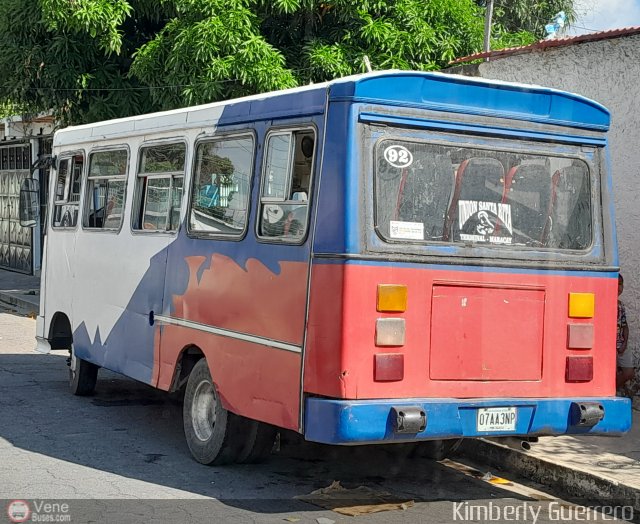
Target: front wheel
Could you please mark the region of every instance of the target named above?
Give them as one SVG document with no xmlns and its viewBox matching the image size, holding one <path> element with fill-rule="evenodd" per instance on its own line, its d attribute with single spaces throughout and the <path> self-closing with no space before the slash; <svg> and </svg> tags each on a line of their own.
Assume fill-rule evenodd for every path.
<svg viewBox="0 0 640 524">
<path fill-rule="evenodd" d="M 69 362 L 69 382 L 71 393 L 78 396 L 88 396 L 93 394 L 95 390 L 97 380 L 97 376 L 99 367 L 91 363 L 76 356 L 72 347 Z"/>
</svg>

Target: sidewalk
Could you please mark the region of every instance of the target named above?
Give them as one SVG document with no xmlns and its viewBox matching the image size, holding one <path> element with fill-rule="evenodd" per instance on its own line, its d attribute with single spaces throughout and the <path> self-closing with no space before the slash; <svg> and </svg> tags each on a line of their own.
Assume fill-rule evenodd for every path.
<svg viewBox="0 0 640 524">
<path fill-rule="evenodd" d="M 541 437 L 538 443 L 532 443 L 530 451 L 523 451 L 485 440 L 468 440 L 463 443 L 462 452 L 469 457 L 480 459 L 494 467 L 502 470 L 511 471 L 546 485 L 552 485 L 590 504 L 599 503 L 605 505 L 630 505 L 640 511 L 640 412 L 634 408 L 631 431 L 622 437 L 582 436 Z"/>
<path fill-rule="evenodd" d="M 36 277 L 2 269 L 0 269 L 0 302 L 7 304 L 11 306 L 21 313 L 31 316 L 36 316 L 39 310 L 40 288 L 40 277 Z"/>
</svg>

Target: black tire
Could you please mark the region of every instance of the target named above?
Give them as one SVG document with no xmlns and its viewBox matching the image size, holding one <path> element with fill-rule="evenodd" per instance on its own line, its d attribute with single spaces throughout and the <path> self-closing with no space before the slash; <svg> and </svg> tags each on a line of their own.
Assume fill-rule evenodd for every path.
<svg viewBox="0 0 640 524">
<path fill-rule="evenodd" d="M 69 363 L 69 383 L 71 394 L 78 396 L 87 396 L 92 395 L 95 391 L 99 367 L 85 360 L 74 356 L 72 348 Z"/>
<path fill-rule="evenodd" d="M 191 372 L 186 387 L 183 408 L 183 421 L 185 435 L 189 449 L 193 457 L 199 462 L 206 465 L 223 465 L 236 462 L 244 448 L 244 442 L 242 438 L 249 421 L 230 412 L 223 408 L 211 376 L 206 359 L 203 358 L 196 363 Z"/>
<path fill-rule="evenodd" d="M 414 454 L 419 457 L 426 458 L 438 461 L 446 458 L 456 451 L 463 439 L 448 439 L 446 440 L 436 440 L 426 441 L 418 443 L 415 449 Z"/>
<path fill-rule="evenodd" d="M 237 459 L 237 463 L 250 464 L 264 462 L 272 452 L 274 445 L 277 432 L 276 428 L 267 424 L 253 420 L 245 419 L 248 423 L 243 440 L 244 440 L 244 446 Z"/>
</svg>

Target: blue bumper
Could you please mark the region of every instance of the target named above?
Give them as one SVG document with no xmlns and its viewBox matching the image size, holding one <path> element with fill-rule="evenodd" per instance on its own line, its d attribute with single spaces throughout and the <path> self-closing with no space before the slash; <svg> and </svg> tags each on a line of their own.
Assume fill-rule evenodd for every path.
<svg viewBox="0 0 640 524">
<path fill-rule="evenodd" d="M 358 444 L 468 437 L 530 436 L 574 434 L 601 434 L 618 435 L 627 432 L 631 425 L 631 399 L 616 397 L 601 398 L 519 399 L 423 399 L 336 400 L 319 398 L 306 398 L 305 435 L 306 440 L 331 444 Z M 493 407 L 515 407 L 517 414 L 514 431 L 477 431 L 478 409 Z M 397 432 L 395 411 L 400 408 L 419 408 L 426 413 L 426 426 L 423 431 L 409 434 Z M 581 426 L 575 412 L 580 403 L 599 403 L 604 409 L 604 417 L 594 426 Z"/>
</svg>

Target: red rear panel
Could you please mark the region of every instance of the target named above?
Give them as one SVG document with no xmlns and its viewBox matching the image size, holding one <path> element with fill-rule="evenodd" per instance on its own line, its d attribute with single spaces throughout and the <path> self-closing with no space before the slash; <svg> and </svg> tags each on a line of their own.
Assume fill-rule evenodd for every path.
<svg viewBox="0 0 640 524">
<path fill-rule="evenodd" d="M 430 378 L 436 380 L 540 380 L 542 376 L 542 360 L 545 292 L 539 289 L 515 289 L 472 286 L 434 285 L 432 291 L 430 338 Z"/>
<path fill-rule="evenodd" d="M 333 263 L 313 265 L 307 345 L 305 355 L 304 390 L 309 393 L 345 399 L 429 397 L 437 398 L 613 396 L 615 392 L 615 347 L 617 280 L 614 273 L 521 271 L 480 268 L 450 269 L 444 266 L 402 266 Z M 377 284 L 402 284 L 408 287 L 407 310 L 399 313 L 381 313 L 376 310 Z M 376 320 L 380 318 L 403 318 L 406 325 L 405 344 L 393 347 L 375 346 Z M 593 318 L 570 318 L 568 312 L 569 292 L 595 294 L 595 313 Z M 376 376 L 376 355 L 401 354 L 403 361 L 402 379 L 391 380 L 385 375 Z M 592 357 L 593 376 L 590 380 L 572 381 L 577 375 L 568 374 L 569 357 Z"/>
</svg>

